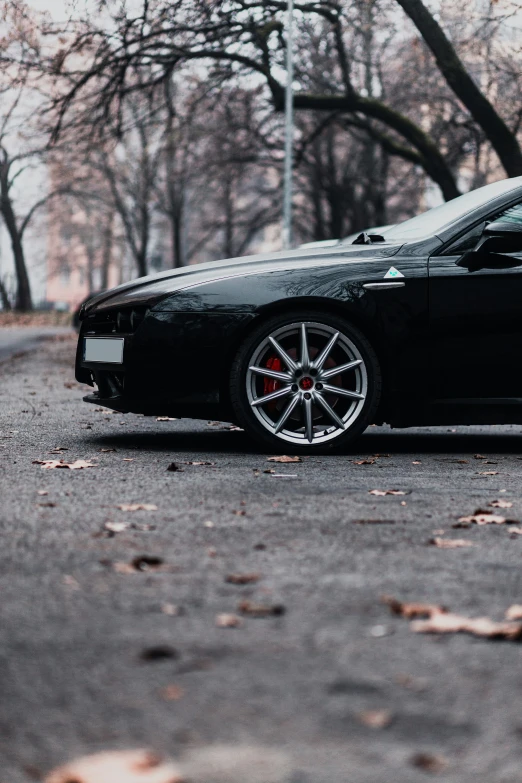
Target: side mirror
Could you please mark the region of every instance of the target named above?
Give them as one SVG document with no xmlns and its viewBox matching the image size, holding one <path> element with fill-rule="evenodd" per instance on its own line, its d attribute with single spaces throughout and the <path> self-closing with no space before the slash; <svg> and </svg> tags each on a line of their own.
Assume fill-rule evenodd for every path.
<svg viewBox="0 0 522 783">
<path fill-rule="evenodd" d="M 500 217 L 499 219 L 487 224 L 484 229 L 483 236 L 490 237 L 494 236 L 499 237 L 512 237 L 517 234 L 520 236 L 520 243 L 522 247 L 522 223 L 518 223 L 507 221 Z"/>
</svg>

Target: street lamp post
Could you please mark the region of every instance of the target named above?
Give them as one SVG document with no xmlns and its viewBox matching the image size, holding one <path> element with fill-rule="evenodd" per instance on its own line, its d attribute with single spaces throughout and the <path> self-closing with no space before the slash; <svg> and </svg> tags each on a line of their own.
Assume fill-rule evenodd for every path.
<svg viewBox="0 0 522 783">
<path fill-rule="evenodd" d="M 294 5 L 293 0 L 288 0 L 286 34 L 287 43 L 286 52 L 286 68 L 287 76 L 285 96 L 285 147 L 284 170 L 283 217 L 283 227 L 282 236 L 284 249 L 289 249 L 292 244 L 292 190 L 293 168 L 293 137 L 294 133 L 293 112 L 293 21 Z"/>
</svg>

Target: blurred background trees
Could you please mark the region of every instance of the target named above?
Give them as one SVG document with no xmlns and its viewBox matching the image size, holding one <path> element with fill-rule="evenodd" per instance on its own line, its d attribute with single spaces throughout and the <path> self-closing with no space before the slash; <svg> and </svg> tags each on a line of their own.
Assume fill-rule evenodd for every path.
<svg viewBox="0 0 522 783">
<path fill-rule="evenodd" d="M 0 303 L 26 309 L 32 305 L 31 281 L 38 290 L 36 298 L 67 306 L 79 297 L 137 275 L 168 268 L 280 247 L 280 230 L 286 1 L 274 0 L 137 0 L 129 5 L 116 0 L 88 0 L 73 4 L 68 18 L 39 13 L 31 2 L 9 1 L 2 9 L 3 102 L 0 111 L 0 206 L 5 241 L 0 242 Z M 425 4 L 419 0 L 309 0 L 296 3 L 295 82 L 295 242 L 338 238 L 371 227 L 396 222 L 493 179 L 522 174 L 520 125 L 522 117 L 521 12 L 513 0 L 463 0 L 457 8 L 446 0 Z"/>
</svg>

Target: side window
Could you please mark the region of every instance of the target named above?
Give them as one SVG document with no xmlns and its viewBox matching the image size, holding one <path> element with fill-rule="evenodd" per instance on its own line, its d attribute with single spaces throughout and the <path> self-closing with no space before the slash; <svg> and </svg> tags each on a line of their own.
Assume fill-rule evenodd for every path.
<svg viewBox="0 0 522 783">
<path fill-rule="evenodd" d="M 497 217 L 497 219 L 502 218 L 502 221 L 516 225 L 522 232 L 522 204 L 518 204 L 506 210 Z"/>
<path fill-rule="evenodd" d="M 456 240 L 444 251 L 444 255 L 450 256 L 459 255 L 463 253 L 474 249 L 478 243 L 482 235 L 485 225 L 485 221 L 482 222 L 471 229 L 470 229 Z"/>
</svg>

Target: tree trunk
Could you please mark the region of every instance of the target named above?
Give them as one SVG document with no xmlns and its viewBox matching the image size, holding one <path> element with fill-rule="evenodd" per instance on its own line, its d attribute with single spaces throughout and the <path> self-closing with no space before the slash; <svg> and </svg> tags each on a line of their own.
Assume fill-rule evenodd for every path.
<svg viewBox="0 0 522 783">
<path fill-rule="evenodd" d="M 0 210 L 3 217 L 5 225 L 10 237 L 13 254 L 17 283 L 17 289 L 15 301 L 15 309 L 22 311 L 31 311 L 33 308 L 30 284 L 27 270 L 22 242 L 9 193 L 8 178 L 8 174 L 3 169 L 0 173 Z"/>
<path fill-rule="evenodd" d="M 436 20 L 420 0 L 397 0 L 418 30 L 435 57 L 438 66 L 447 83 L 483 131 L 497 154 L 508 176 L 522 175 L 522 151 L 515 136 L 468 73 L 450 41 Z"/>
<path fill-rule="evenodd" d="M 7 292 L 6 288 L 1 279 L 0 280 L 0 299 L 4 311 L 8 311 L 12 310 L 10 301 Z"/>
<path fill-rule="evenodd" d="M 101 289 L 104 290 L 108 289 L 109 285 L 109 270 L 112 258 L 113 238 L 113 231 L 114 213 L 111 212 L 108 219 L 104 234 L 104 240 L 102 252 L 101 279 Z"/>
</svg>

